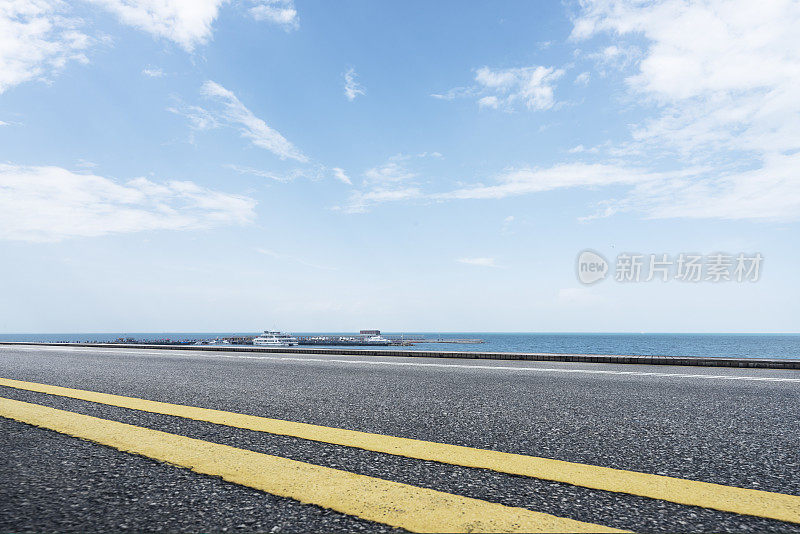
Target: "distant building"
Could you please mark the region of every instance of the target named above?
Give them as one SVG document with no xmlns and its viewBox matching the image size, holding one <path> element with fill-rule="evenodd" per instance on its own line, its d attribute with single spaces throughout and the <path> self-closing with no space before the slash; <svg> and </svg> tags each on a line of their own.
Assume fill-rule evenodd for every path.
<svg viewBox="0 0 800 534">
<path fill-rule="evenodd" d="M 377 336 L 381 334 L 380 330 L 360 330 L 360 334 L 363 335 Z"/>
</svg>

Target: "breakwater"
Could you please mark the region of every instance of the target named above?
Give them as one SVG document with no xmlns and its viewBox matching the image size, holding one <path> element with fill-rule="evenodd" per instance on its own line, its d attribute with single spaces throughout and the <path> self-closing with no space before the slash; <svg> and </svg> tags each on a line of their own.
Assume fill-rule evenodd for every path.
<svg viewBox="0 0 800 534">
<path fill-rule="evenodd" d="M 800 359 L 733 358 L 717 357 L 642 356 L 632 355 L 564 354 L 532 353 L 466 352 L 431 351 L 390 349 L 316 348 L 238 346 L 157 345 L 149 344 L 81 343 L 43 343 L 21 342 L 0 342 L 0 345 L 52 346 L 138 348 L 145 349 L 184 350 L 228 351 L 276 354 L 309 354 L 328 355 L 389 356 L 419 358 L 441 358 L 568 362 L 651 365 L 755 368 L 800 370 Z"/>
</svg>

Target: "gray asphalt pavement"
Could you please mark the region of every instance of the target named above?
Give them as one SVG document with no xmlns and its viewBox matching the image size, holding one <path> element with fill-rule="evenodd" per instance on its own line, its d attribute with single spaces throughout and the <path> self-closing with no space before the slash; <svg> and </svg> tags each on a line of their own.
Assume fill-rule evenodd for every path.
<svg viewBox="0 0 800 534">
<path fill-rule="evenodd" d="M 0 377 L 37 382 L 344 428 L 477 447 L 800 495 L 800 372 L 756 369 L 691 368 L 569 363 L 503 362 L 350 356 L 257 355 L 124 349 L 0 347 Z M 3 426 L 0 501 L 0 531 L 100 530 L 221 531 L 225 528 L 258 531 L 389 529 L 383 526 L 291 501 L 20 423 L 0 420 Z M 0 395 L 378 477 L 636 531 L 769 531 L 800 532 L 800 525 L 738 515 L 486 471 L 451 466 L 146 413 L 1 387 Z"/>
</svg>

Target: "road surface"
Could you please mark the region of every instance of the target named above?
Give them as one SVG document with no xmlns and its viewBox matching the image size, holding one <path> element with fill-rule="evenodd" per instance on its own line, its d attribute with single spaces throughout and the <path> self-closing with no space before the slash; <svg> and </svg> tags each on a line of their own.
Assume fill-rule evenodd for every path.
<svg viewBox="0 0 800 534">
<path fill-rule="evenodd" d="M 800 532 L 800 371 L 385 357 L 257 354 L 105 348 L 0 346 L 0 480 L 0 531 L 189 531 L 262 532 L 443 530 L 520 526 L 524 530 L 600 530 L 604 528 L 654 532 L 754 531 Z"/>
</svg>

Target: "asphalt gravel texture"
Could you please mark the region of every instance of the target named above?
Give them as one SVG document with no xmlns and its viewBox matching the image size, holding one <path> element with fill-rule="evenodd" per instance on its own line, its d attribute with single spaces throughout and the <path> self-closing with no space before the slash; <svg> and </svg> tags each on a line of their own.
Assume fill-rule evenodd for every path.
<svg viewBox="0 0 800 534">
<path fill-rule="evenodd" d="M 227 358 L 215 354 L 97 351 L 32 350 L 0 348 L 0 376 L 5 377 L 317 424 L 492 449 L 800 495 L 799 383 L 596 374 L 532 372 L 484 368 L 493 364 L 482 361 L 476 368 L 397 366 L 313 361 L 321 359 Z M 6 457 L 0 471 L 7 482 L 0 487 L 0 531 L 60 530 L 213 531 L 238 528 L 250 531 L 388 530 L 388 527 L 277 497 L 16 422 L 5 422 L 2 442 Z M 800 532 L 798 525 L 492 472 L 434 463 L 141 412 L 1 387 L 0 395 L 363 474 L 595 523 L 645 532 Z M 676 373 L 800 378 L 797 371 L 678 368 Z M 655 371 L 652 367 L 570 363 L 564 369 Z M 148 495 L 130 504 L 125 484 Z M 521 367 L 556 368 L 554 363 L 518 362 Z M 407 359 L 386 357 L 368 359 L 399 363 Z M 239 502 L 257 503 L 239 513 Z"/>
<path fill-rule="evenodd" d="M 0 467 L 4 482 L 0 487 L 0 532 L 249 532 L 404 532 L 386 526 L 230 483 L 216 477 L 197 475 L 191 471 L 42 429 L 0 418 L 0 445 L 3 451 Z"/>
</svg>

